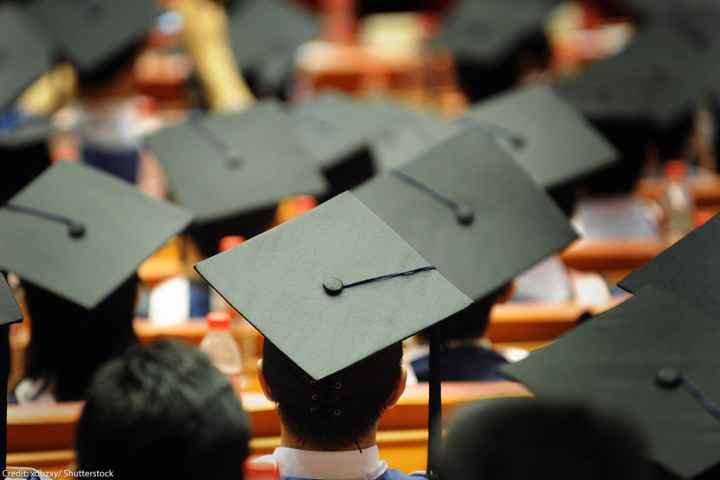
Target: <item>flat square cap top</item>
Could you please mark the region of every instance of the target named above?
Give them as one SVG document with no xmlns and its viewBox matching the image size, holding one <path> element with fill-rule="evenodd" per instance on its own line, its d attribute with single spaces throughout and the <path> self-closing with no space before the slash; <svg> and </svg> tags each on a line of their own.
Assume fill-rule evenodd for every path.
<svg viewBox="0 0 720 480">
<path fill-rule="evenodd" d="M 229 251 L 199 263 L 195 268 L 220 294 L 269 340 L 314 379 L 320 380 L 428 327 L 467 307 L 472 302 L 436 270 L 419 270 L 431 265 L 350 193 L 344 193 L 298 218 L 266 232 Z M 400 276 L 376 278 L 405 272 Z"/>
<path fill-rule="evenodd" d="M 518 363 L 503 367 L 503 371 L 527 385 L 538 397 L 566 401 L 580 401 L 618 412 L 635 421 L 644 431 L 649 440 L 653 459 L 682 478 L 692 478 L 717 464 L 720 459 L 720 420 L 694 394 L 716 403 L 720 397 L 720 382 L 717 373 L 720 368 L 717 346 L 720 341 L 717 319 L 707 315 L 670 292 L 649 286 L 619 306 L 593 319 Z"/>
<path fill-rule="evenodd" d="M 262 63 L 274 58 L 287 61 L 291 58 L 297 48 L 304 43 L 320 36 L 320 25 L 318 20 L 291 1 L 285 0 L 243 0 L 230 7 L 229 16 L 230 42 L 240 67 L 247 68 L 259 67 Z"/>
<path fill-rule="evenodd" d="M 330 168 L 355 153 L 369 147 L 371 139 L 380 133 L 384 126 L 383 118 L 379 118 L 369 102 L 365 102 L 337 93 L 325 93 L 302 101 L 291 110 L 291 116 L 301 139 L 309 152 L 322 168 Z"/>
<path fill-rule="evenodd" d="M 720 216 L 716 215 L 704 225 L 692 232 L 652 260 L 623 279 L 619 285 L 632 294 L 649 285 L 654 285 L 673 292 L 690 303 L 706 310 L 714 315 L 720 314 L 720 293 L 716 287 L 720 276 L 720 252 L 717 247 L 720 243 Z"/>
<path fill-rule="evenodd" d="M 553 93 L 549 87 L 525 87 L 493 98 L 471 109 L 466 115 L 465 120 L 486 127 L 491 131 L 496 130 L 496 135 L 501 144 L 528 172 L 532 178 L 546 189 L 569 183 L 595 171 L 608 166 L 617 160 L 618 155 L 614 148 L 577 112 L 566 102 Z"/>
<path fill-rule="evenodd" d="M 3 275 L 0 274 L 0 325 L 6 325 L 22 321 L 23 317 L 18 305 L 13 296 L 9 286 Z"/>
<path fill-rule="evenodd" d="M 592 65 L 580 75 L 561 80 L 554 87 L 556 92 L 584 114 L 594 120 L 623 120 L 647 122 L 662 127 L 672 124 L 679 116 L 692 113 L 708 88 L 708 72 L 711 67 L 703 53 L 684 35 L 663 25 L 652 25 L 638 31 L 629 46 L 617 55 Z"/>
<path fill-rule="evenodd" d="M 50 46 L 41 35 L 41 31 L 37 30 L 27 19 L 20 8 L 10 4 L 0 6 L 0 111 L 9 106 L 34 80 L 52 67 L 53 59 L 53 53 Z"/>
<path fill-rule="evenodd" d="M 154 23 L 159 11 L 152 1 L 146 0 L 36 0 L 27 7 L 28 13 L 56 47 L 62 53 L 83 73 L 92 72 L 121 52 L 146 36 Z"/>
<path fill-rule="evenodd" d="M 551 0 L 516 0 L 509 2 L 502 0 L 463 0 L 452 10 L 443 24 L 437 41 L 451 50 L 456 56 L 483 64 L 492 65 L 502 62 L 526 37 L 536 32 L 542 32 L 547 18 L 558 2 Z"/>
<path fill-rule="evenodd" d="M 195 214 L 197 223 L 210 222 L 274 207 L 279 200 L 287 196 L 305 194 L 321 196 L 327 189 L 324 179 L 309 154 L 296 136 L 294 127 L 288 115 L 273 101 L 265 101 L 241 113 L 205 115 L 163 130 L 147 139 L 148 146 L 158 159 L 166 173 L 177 200 Z"/>
<path fill-rule="evenodd" d="M 427 151 L 408 164 L 376 178 L 355 190 L 357 197 L 435 266 L 445 276 L 472 299 L 478 300 L 511 280 L 517 275 L 546 257 L 563 249 L 578 237 L 561 211 L 512 158 L 499 147 L 495 139 L 479 128 L 468 128 Z"/>
<path fill-rule="evenodd" d="M 168 239 L 185 228 L 191 222 L 191 215 L 185 210 L 151 198 L 125 183 L 98 171 L 72 162 L 60 162 L 44 172 L 0 209 L 0 268 L 15 272 L 22 278 L 89 309 L 93 308 L 133 273 L 141 262 L 148 257 Z"/>
<path fill-rule="evenodd" d="M 371 150 L 378 171 L 386 171 L 399 167 L 415 158 L 433 146 L 447 139 L 457 133 L 460 127 L 452 122 L 432 112 L 413 110 L 389 103 L 386 107 L 396 109 L 395 115 L 397 118 L 377 136 L 373 140 L 371 144 Z"/>
</svg>

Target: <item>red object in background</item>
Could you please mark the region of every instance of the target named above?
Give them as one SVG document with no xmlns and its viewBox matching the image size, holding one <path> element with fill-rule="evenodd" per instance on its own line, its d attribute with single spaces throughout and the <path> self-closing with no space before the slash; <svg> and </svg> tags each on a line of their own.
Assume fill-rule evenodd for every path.
<svg viewBox="0 0 720 480">
<path fill-rule="evenodd" d="M 224 252 L 230 250 L 235 247 L 240 245 L 245 242 L 245 238 L 242 236 L 225 236 L 220 240 L 219 244 L 219 248 L 220 252 Z"/>
<path fill-rule="evenodd" d="M 687 175 L 687 166 L 684 162 L 680 161 L 671 161 L 666 164 L 664 168 L 666 177 L 673 180 L 681 181 L 685 179 Z"/>
<path fill-rule="evenodd" d="M 276 464 L 272 463 L 253 463 L 257 456 L 250 457 L 245 463 L 244 474 L 245 480 L 275 480 L 280 478 L 279 470 Z"/>
<path fill-rule="evenodd" d="M 716 215 L 712 211 L 701 210 L 695 212 L 694 217 L 694 225 L 697 229 L 703 225 L 713 218 Z"/>
<path fill-rule="evenodd" d="M 206 320 L 209 328 L 215 330 L 229 330 L 231 325 L 231 316 L 227 312 L 221 311 L 207 313 Z"/>
</svg>

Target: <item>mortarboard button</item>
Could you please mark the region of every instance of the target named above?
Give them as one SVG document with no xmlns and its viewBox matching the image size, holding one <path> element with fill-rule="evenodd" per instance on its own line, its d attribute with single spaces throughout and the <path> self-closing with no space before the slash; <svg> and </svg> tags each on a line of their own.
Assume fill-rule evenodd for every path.
<svg viewBox="0 0 720 480">
<path fill-rule="evenodd" d="M 343 292 L 344 287 L 343 283 L 340 279 L 336 278 L 331 278 L 323 282 L 323 287 L 326 293 L 331 296 L 336 296 Z"/>
<path fill-rule="evenodd" d="M 657 373 L 655 379 L 656 384 L 660 387 L 664 389 L 675 389 L 679 387 L 683 382 L 683 376 L 677 369 L 669 367 L 665 367 L 660 369 Z"/>
</svg>

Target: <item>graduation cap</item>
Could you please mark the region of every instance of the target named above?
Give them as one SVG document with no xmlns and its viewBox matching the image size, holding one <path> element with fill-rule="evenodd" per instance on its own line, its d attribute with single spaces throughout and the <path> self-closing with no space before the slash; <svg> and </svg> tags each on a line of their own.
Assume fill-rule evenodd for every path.
<svg viewBox="0 0 720 480">
<path fill-rule="evenodd" d="M 387 171 L 403 165 L 434 145 L 445 140 L 459 131 L 459 127 L 452 122 L 430 111 L 422 111 L 406 108 L 398 104 L 389 102 L 384 105 L 386 111 L 395 118 L 391 125 L 374 138 L 371 144 L 371 150 L 377 171 Z"/>
<path fill-rule="evenodd" d="M 694 478 L 718 464 L 720 436 L 720 383 L 716 380 L 720 361 L 717 354 L 720 331 L 716 328 L 717 320 L 673 293 L 651 285 L 638 291 L 636 295 L 619 306 L 582 325 L 549 346 L 534 353 L 526 360 L 501 368 L 508 374 L 524 383 L 541 399 L 580 401 L 617 412 L 635 421 L 648 437 L 652 459 L 673 474 L 685 478 Z"/>
<path fill-rule="evenodd" d="M 20 8 L 12 4 L 0 5 L 0 111 L 9 106 L 33 81 L 52 67 L 53 61 L 53 50 L 42 36 L 40 31 L 28 20 Z"/>
<path fill-rule="evenodd" d="M 278 201 L 288 196 L 306 194 L 321 196 L 327 191 L 326 185 L 312 158 L 296 135 L 294 126 L 287 113 L 275 101 L 267 100 L 239 113 L 199 115 L 182 124 L 165 129 L 147 138 L 147 146 L 155 154 L 165 171 L 176 200 L 194 213 L 199 232 L 200 247 L 206 253 L 217 253 L 217 243 L 223 235 L 238 234 L 248 237 L 261 232 L 270 225 Z"/>
<path fill-rule="evenodd" d="M 639 31 L 629 46 L 618 55 L 592 65 L 580 75 L 560 81 L 554 86 L 556 92 L 593 121 L 618 122 L 648 124 L 654 127 L 667 128 L 680 118 L 693 112 L 697 107 L 698 101 L 708 91 L 707 62 L 703 52 L 686 37 L 663 25 L 651 25 Z"/>
<path fill-rule="evenodd" d="M 525 87 L 492 98 L 472 108 L 463 119 L 468 123 L 476 123 L 494 133 L 500 143 L 513 158 L 526 169 L 532 178 L 542 186 L 548 189 L 568 184 L 610 165 L 617 160 L 618 155 L 614 148 L 577 112 L 566 102 L 553 93 L 549 87 Z"/>
<path fill-rule="evenodd" d="M 49 166 L 51 161 L 47 143 L 47 139 L 55 132 L 55 128 L 47 118 L 41 117 L 24 117 L 16 111 L 10 111 L 2 118 L 3 122 L 0 126 L 0 157 L 3 161 L 2 174 L 0 178 L 0 205 L 16 194 Z"/>
<path fill-rule="evenodd" d="M 578 237 L 567 219 L 549 198 L 483 127 L 468 127 L 449 139 L 435 146 L 403 166 L 374 179 L 355 190 L 357 197 L 405 239 L 469 297 L 478 300 L 510 281 L 519 274 L 546 257 L 563 249 Z"/>
<path fill-rule="evenodd" d="M 519 74 L 518 52 L 524 49 L 534 52 L 538 57 L 549 56 L 549 48 L 544 32 L 544 25 L 548 16 L 558 3 L 553 0 L 519 0 L 511 2 L 500 0 L 463 0 L 449 13 L 435 42 L 450 49 L 458 62 L 460 83 L 469 95 L 472 101 L 476 101 L 488 94 L 496 93 L 510 87 L 517 82 Z"/>
<path fill-rule="evenodd" d="M 350 192 L 345 192 L 302 216 L 264 233 L 231 250 L 201 262 L 195 268 L 210 284 L 276 347 L 288 357 L 313 380 L 320 381 L 428 327 L 469 306 L 472 300 L 448 280 L 442 272 L 424 258 Z"/>
<path fill-rule="evenodd" d="M 58 51 L 68 58 L 78 70 L 81 77 L 101 69 L 118 56 L 144 38 L 154 23 L 159 11 L 150 0 L 126 0 L 119 2 L 112 0 L 35 0 L 26 7 L 28 14 L 54 45 Z"/>
<path fill-rule="evenodd" d="M 369 106 L 369 102 L 363 102 L 339 93 L 325 93 L 305 100 L 294 106 L 291 111 L 291 116 L 299 137 L 331 185 L 333 192 L 338 193 L 354 187 L 371 177 L 375 171 L 369 149 L 370 141 L 384 128 L 383 118 L 378 118 L 374 109 Z"/>
<path fill-rule="evenodd" d="M 0 268 L 16 272 L 21 278 L 90 310 L 132 275 L 138 265 L 172 236 L 185 228 L 191 222 L 191 215 L 184 210 L 154 199 L 123 183 L 93 169 L 69 162 L 61 162 L 48 169 L 0 208 L 0 223 L 3 227 L 0 237 Z"/>
<path fill-rule="evenodd" d="M 243 70 L 255 75 L 257 82 L 274 90 L 278 89 L 290 74 L 295 50 L 304 43 L 320 36 L 320 25 L 318 20 L 291 1 L 285 0 L 241 0 L 228 7 L 230 42 L 238 63 Z"/>
<path fill-rule="evenodd" d="M 653 285 L 673 292 L 693 305 L 697 305 L 713 314 L 720 313 L 720 298 L 715 287 L 715 281 L 720 263 L 720 256 L 716 255 L 720 231 L 720 216 L 716 216 L 709 221 L 689 234 L 642 267 L 633 272 L 619 283 L 620 287 L 631 293 L 635 293 L 646 286 Z"/>
<path fill-rule="evenodd" d="M 23 317 L 18 305 L 13 296 L 9 286 L 3 275 L 0 274 L 0 325 L 6 325 L 22 321 Z"/>
</svg>

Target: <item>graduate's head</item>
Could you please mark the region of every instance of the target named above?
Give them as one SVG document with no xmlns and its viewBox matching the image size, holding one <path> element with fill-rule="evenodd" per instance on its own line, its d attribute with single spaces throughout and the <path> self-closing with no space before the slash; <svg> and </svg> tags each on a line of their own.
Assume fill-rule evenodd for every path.
<svg viewBox="0 0 720 480">
<path fill-rule="evenodd" d="M 212 479 L 242 478 L 250 434 L 248 419 L 233 388 L 225 376 L 212 366 L 206 355 L 193 347 L 176 341 L 159 341 L 149 346 L 132 348 L 127 354 L 103 367 L 96 376 L 88 392 L 84 409 L 77 428 L 76 446 L 79 470 L 91 471 L 112 469 L 116 478 L 169 478 Z"/>
<path fill-rule="evenodd" d="M 266 396 L 277 404 L 284 429 L 296 442 L 307 449 L 342 450 L 355 447 L 373 435 L 379 419 L 384 410 L 395 403 L 404 390 L 406 374 L 401 364 L 402 354 L 402 344 L 396 343 L 348 367 L 318 381 L 314 380 L 268 340 L 265 340 L 260 371 L 261 383 Z"/>
<path fill-rule="evenodd" d="M 629 194 L 634 191 L 643 171 L 651 138 L 651 129 L 649 125 L 641 123 L 627 123 L 612 121 L 600 121 L 594 120 L 593 124 L 612 145 L 619 151 L 620 159 L 615 164 L 590 176 L 587 181 L 589 193 L 599 195 Z"/>
<path fill-rule="evenodd" d="M 88 309 L 47 290 L 28 282 L 23 282 L 27 307 L 31 318 L 31 340 L 28 352 L 28 377 L 53 381 L 55 398 L 59 401 L 78 401 L 82 399 L 95 372 L 105 363 L 122 355 L 128 348 L 137 343 L 137 337 L 133 328 L 133 321 L 137 295 L 138 279 L 134 274 L 119 286 L 95 307 Z M 67 348 L 76 344 L 79 348 Z"/>
<path fill-rule="evenodd" d="M 127 95 L 134 86 L 133 71 L 136 60 L 144 46 L 145 40 L 141 39 L 134 42 L 116 53 L 92 69 L 78 72 L 78 86 L 80 94 L 85 97 L 96 98 L 118 95 Z"/>
<path fill-rule="evenodd" d="M 647 445 L 635 429 L 621 418 L 597 412 L 583 406 L 547 403 L 539 400 L 523 399 L 493 403 L 481 402 L 459 413 L 451 424 L 441 461 L 443 478 L 463 479 L 509 480 L 545 477 L 560 479 L 598 479 L 639 480 L 649 478 L 651 467 L 646 459 Z"/>
<path fill-rule="evenodd" d="M 502 286 L 471 305 L 465 309 L 451 316 L 439 324 L 442 340 L 446 342 L 456 340 L 476 339 L 484 336 L 490 321 L 490 314 L 492 309 L 496 304 L 501 303 L 508 299 L 512 295 L 513 286 L 511 282 Z M 429 341 L 430 335 L 429 329 L 417 334 L 421 341 Z"/>
</svg>

